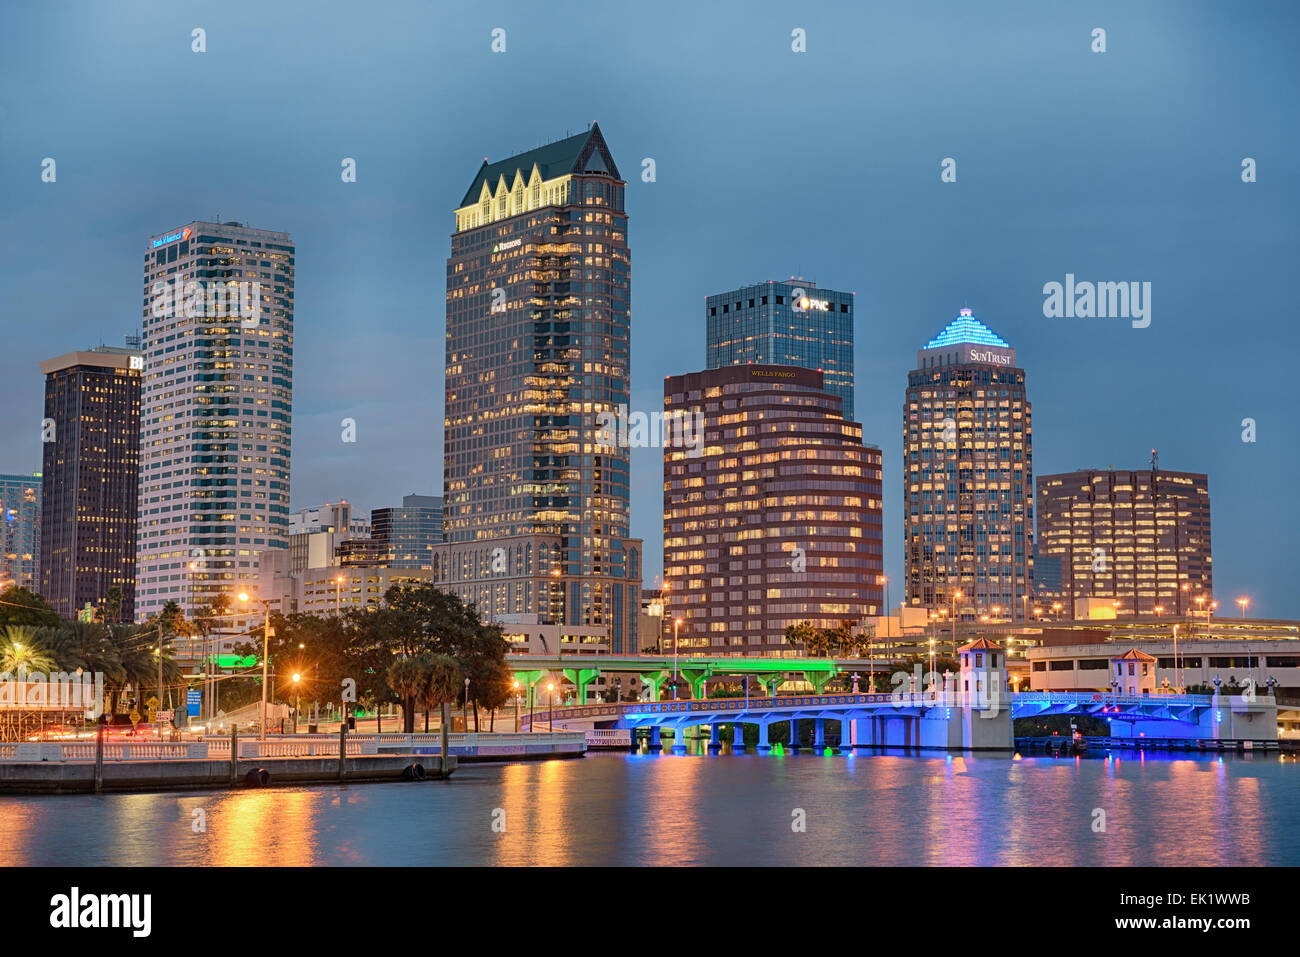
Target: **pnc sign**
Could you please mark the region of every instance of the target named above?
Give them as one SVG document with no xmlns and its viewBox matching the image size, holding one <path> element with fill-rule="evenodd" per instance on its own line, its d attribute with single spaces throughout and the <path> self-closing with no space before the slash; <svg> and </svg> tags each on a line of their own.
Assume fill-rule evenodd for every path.
<svg viewBox="0 0 1300 957">
<path fill-rule="evenodd" d="M 152 248 L 157 248 L 175 241 L 188 239 L 192 232 L 191 228 L 187 227 L 178 232 L 161 236 L 152 240 Z"/>
<path fill-rule="evenodd" d="M 817 299 L 809 297 L 803 288 L 795 288 L 791 294 L 791 306 L 798 311 L 814 310 L 819 311 L 830 311 L 831 305 L 828 300 Z"/>
</svg>

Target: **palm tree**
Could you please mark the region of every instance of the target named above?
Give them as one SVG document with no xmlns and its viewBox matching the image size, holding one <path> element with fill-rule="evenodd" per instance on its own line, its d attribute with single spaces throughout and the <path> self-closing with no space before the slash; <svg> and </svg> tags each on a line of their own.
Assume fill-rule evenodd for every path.
<svg viewBox="0 0 1300 957">
<path fill-rule="evenodd" d="M 6 627 L 3 641 L 0 641 L 0 672 L 11 674 L 16 673 L 20 667 L 29 672 L 37 672 L 47 674 L 56 667 L 56 662 L 48 647 L 47 629 L 28 625 L 11 625 Z"/>
<path fill-rule="evenodd" d="M 402 699 L 404 733 L 410 734 L 414 732 L 414 700 L 421 696 L 427 684 L 428 676 L 427 672 L 428 662 L 423 656 L 404 656 L 395 660 L 387 672 L 387 683 L 389 688 Z"/>
<path fill-rule="evenodd" d="M 426 678 L 421 697 L 426 710 L 436 704 L 440 707 L 441 768 L 446 771 L 448 752 L 448 728 L 450 721 L 450 703 L 456 700 L 462 681 L 462 671 L 457 661 L 449 655 L 439 654 L 424 655 Z"/>
</svg>

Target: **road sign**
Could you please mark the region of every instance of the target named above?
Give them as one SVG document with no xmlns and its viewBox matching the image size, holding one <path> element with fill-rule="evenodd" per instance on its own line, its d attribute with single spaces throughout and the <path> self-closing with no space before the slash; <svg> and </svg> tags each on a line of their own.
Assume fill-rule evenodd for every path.
<svg viewBox="0 0 1300 957">
<path fill-rule="evenodd" d="M 202 699 L 202 693 L 201 689 L 194 688 L 187 691 L 186 709 L 189 715 L 198 717 L 201 713 Z"/>
<path fill-rule="evenodd" d="M 144 703 L 151 709 L 157 709 L 161 702 L 156 696 L 151 695 Z"/>
<path fill-rule="evenodd" d="M 129 718 L 133 726 L 138 725 L 142 718 L 142 716 L 138 710 L 139 709 L 134 709 L 129 713 Z"/>
<path fill-rule="evenodd" d="M 156 722 L 161 723 L 171 722 L 174 721 L 175 711 L 173 710 L 160 710 L 156 712 L 155 717 Z"/>
</svg>

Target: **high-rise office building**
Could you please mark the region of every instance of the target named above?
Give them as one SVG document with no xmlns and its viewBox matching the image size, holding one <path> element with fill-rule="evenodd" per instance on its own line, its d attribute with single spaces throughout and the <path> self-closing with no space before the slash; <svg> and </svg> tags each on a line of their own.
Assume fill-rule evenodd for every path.
<svg viewBox="0 0 1300 957">
<path fill-rule="evenodd" d="M 98 609 L 113 621 L 134 621 L 139 480 L 139 435 L 143 354 L 134 348 L 103 347 L 70 353 L 39 363 L 45 384 L 40 580 L 40 592 L 62 617 L 72 618 L 88 606 Z M 110 610 L 114 588 L 120 597 Z"/>
<path fill-rule="evenodd" d="M 27 474 L 0 474 L 0 592 L 12 585 L 39 592 L 40 527 L 42 480 L 41 473 Z"/>
<path fill-rule="evenodd" d="M 137 619 L 159 611 L 168 600 L 176 600 L 187 615 L 222 595 L 231 597 L 257 573 L 259 551 L 288 548 L 294 297 L 294 246 L 288 233 L 251 228 L 238 223 L 194 222 L 151 238 L 144 253 L 144 374 L 142 394 L 136 608 Z"/>
<path fill-rule="evenodd" d="M 810 281 L 792 278 L 787 281 L 769 281 L 706 297 L 707 347 L 706 366 L 711 369 L 750 364 L 787 365 L 822 371 L 826 390 L 842 399 L 844 418 L 853 420 L 854 356 L 854 294 L 820 288 Z"/>
<path fill-rule="evenodd" d="M 843 419 L 841 399 L 824 388 L 822 374 L 812 369 L 755 364 L 666 378 L 664 420 L 675 437 L 664 443 L 664 597 L 671 620 L 681 619 L 676 638 L 679 650 L 737 655 L 801 655 L 805 650 L 786 643 L 785 628 L 806 621 L 822 629 L 882 614 L 881 451 L 863 444 L 860 424 Z"/>
<path fill-rule="evenodd" d="M 607 626 L 613 651 L 635 649 L 639 607 L 640 542 L 629 537 L 629 449 L 597 444 L 597 418 L 630 402 L 630 261 L 623 182 L 598 125 L 584 132 L 495 163 L 483 162 L 456 210 L 447 269 L 444 470 L 444 544 L 435 557 L 435 580 L 477 604 L 486 617 L 533 613 L 568 624 Z"/>
<path fill-rule="evenodd" d="M 1211 518 L 1207 475 L 1163 470 L 1091 470 L 1040 476 L 1037 480 L 1038 552 L 1059 560 L 1061 572 L 1057 590 L 1042 582 L 1038 592 L 1043 601 L 1060 601 L 1067 613 L 1073 613 L 1075 600 L 1102 599 L 1118 602 L 1119 615 L 1172 615 L 1185 615 L 1208 611 L 1212 595 Z"/>
<path fill-rule="evenodd" d="M 443 542 L 443 501 L 442 497 L 411 494 L 404 496 L 402 506 L 373 509 L 371 513 L 371 538 L 386 545 L 389 556 L 388 565 L 395 568 L 417 568 L 432 567 L 434 547 Z"/>
<path fill-rule="evenodd" d="M 967 307 L 917 354 L 917 368 L 909 373 L 903 419 L 905 521 L 905 596 L 908 603 L 965 619 L 1002 619 L 1019 621 L 1031 616 L 1034 541 L 1031 407 L 1027 397 L 1025 371 L 1017 367 L 1015 350 L 978 320 Z"/>
</svg>

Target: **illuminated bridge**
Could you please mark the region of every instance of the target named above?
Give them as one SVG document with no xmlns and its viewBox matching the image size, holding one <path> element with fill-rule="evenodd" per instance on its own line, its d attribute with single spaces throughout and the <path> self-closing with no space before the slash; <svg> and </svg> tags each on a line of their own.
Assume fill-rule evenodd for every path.
<svg viewBox="0 0 1300 957">
<path fill-rule="evenodd" d="M 834 676 L 851 671 L 887 671 L 886 663 L 862 659 L 680 656 L 676 661 L 676 671 L 682 681 L 688 683 L 692 698 L 702 698 L 706 683 L 712 678 L 751 677 L 766 696 L 792 675 L 798 675 L 819 693 Z M 672 656 L 568 655 L 508 654 L 505 659 L 521 683 L 535 692 L 531 700 L 534 705 L 545 703 L 545 695 L 537 692 L 536 686 L 548 675 L 561 675 L 577 688 L 577 702 L 587 704 L 587 688 L 593 680 L 604 675 L 629 674 L 637 676 L 649 690 L 652 701 L 660 698 L 660 687 L 675 672 Z"/>
<path fill-rule="evenodd" d="M 1272 697 L 1164 695 L 1023 692 L 1003 696 L 938 690 L 925 692 L 822 694 L 572 706 L 536 709 L 523 719 L 526 727 L 580 728 L 649 728 L 651 748 L 658 747 L 662 730 L 672 731 L 675 750 L 684 750 L 686 728 L 708 727 L 711 749 L 720 748 L 722 727 L 731 726 L 733 748 L 743 747 L 743 725 L 757 725 L 759 752 L 769 749 L 768 729 L 776 723 L 814 721 L 813 747 L 826 747 L 826 721 L 838 723 L 840 751 L 861 747 L 887 747 L 1010 750 L 1013 746 L 1011 721 L 1015 718 L 1062 714 L 1090 715 L 1109 721 L 1113 738 L 1146 737 L 1222 740 L 1276 740 L 1276 704 Z"/>
</svg>

